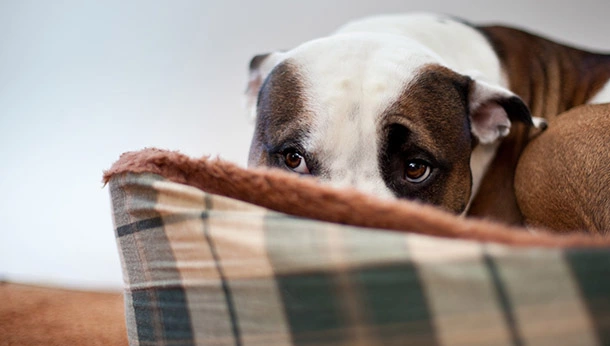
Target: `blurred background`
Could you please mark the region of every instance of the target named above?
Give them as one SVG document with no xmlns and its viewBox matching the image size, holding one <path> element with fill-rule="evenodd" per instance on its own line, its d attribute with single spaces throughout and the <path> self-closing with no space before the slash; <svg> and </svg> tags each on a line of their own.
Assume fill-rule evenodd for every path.
<svg viewBox="0 0 610 346">
<path fill-rule="evenodd" d="M 88 1 L 0 0 L 0 280 L 93 289 L 119 289 L 122 284 L 119 260 L 114 238 L 108 191 L 101 184 L 102 173 L 124 152 L 150 147 L 178 150 L 192 156 L 212 155 L 245 165 L 253 125 L 242 108 L 249 60 L 254 54 L 293 47 L 304 41 L 325 35 L 350 19 L 376 14 L 421 10 L 447 13 L 478 23 L 506 23 L 529 29 L 560 41 L 595 50 L 610 51 L 610 2 L 597 0 L 565 1 L 538 1 L 524 0 L 502 1 L 402 0 L 282 1 L 278 0 L 234 1 L 176 0 Z"/>
</svg>

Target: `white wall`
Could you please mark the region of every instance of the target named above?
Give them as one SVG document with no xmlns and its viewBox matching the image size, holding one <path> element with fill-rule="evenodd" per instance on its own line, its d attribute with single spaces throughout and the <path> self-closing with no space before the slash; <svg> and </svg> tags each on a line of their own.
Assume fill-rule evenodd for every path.
<svg viewBox="0 0 610 346">
<path fill-rule="evenodd" d="M 48 1 L 0 0 L 0 149 L 0 278 L 83 287 L 120 287 L 121 277 L 111 220 L 108 192 L 101 184 L 102 171 L 110 166 L 122 152 L 150 146 L 179 150 L 190 155 L 216 154 L 244 165 L 252 129 L 242 109 L 242 95 L 246 80 L 246 67 L 252 54 L 294 46 L 303 41 L 326 34 L 348 19 L 376 13 L 422 10 L 438 11 L 463 17 L 472 21 L 501 21 L 527 27 L 571 43 L 610 51 L 609 1 L 451 1 L 368 0 L 318 1 L 199 1 L 157 1 L 143 0 L 121 1 Z"/>
</svg>

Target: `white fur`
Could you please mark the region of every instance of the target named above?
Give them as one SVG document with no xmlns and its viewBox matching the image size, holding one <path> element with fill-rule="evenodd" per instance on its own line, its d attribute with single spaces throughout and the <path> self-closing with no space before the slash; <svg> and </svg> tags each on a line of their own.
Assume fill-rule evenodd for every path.
<svg viewBox="0 0 610 346">
<path fill-rule="evenodd" d="M 446 66 L 459 73 L 494 84 L 500 85 L 506 88 L 508 86 L 502 75 L 500 62 L 495 52 L 485 37 L 478 31 L 470 26 L 443 15 L 428 13 L 411 13 L 407 14 L 383 15 L 358 20 L 348 23 L 339 29 L 337 33 L 362 32 L 373 32 L 393 34 L 412 39 L 420 43 L 444 59 Z"/>
<path fill-rule="evenodd" d="M 547 123 L 546 119 L 539 117 L 532 117 L 533 126 L 536 128 L 541 129 L 546 128 L 547 124 Z"/>
<path fill-rule="evenodd" d="M 608 81 L 602 89 L 587 103 L 592 104 L 610 103 L 610 81 Z"/>
<path fill-rule="evenodd" d="M 471 154 L 470 167 L 471 165 L 471 172 L 473 177 L 472 190 L 472 194 L 469 202 L 464 212 L 465 213 L 467 212 L 473 199 L 475 194 L 480 187 L 481 182 L 482 178 L 494 157 L 500 142 L 495 142 L 495 143 L 484 145 L 477 145 L 473 150 Z"/>
<path fill-rule="evenodd" d="M 379 168 L 377 123 L 384 110 L 397 100 L 404 88 L 414 78 L 417 67 L 429 63 L 442 63 L 441 59 L 424 46 L 415 41 L 394 35 L 361 33 L 339 34 L 307 43 L 288 53 L 287 57 L 298 63 L 299 70 L 303 71 L 309 104 L 305 107 L 315 116 L 312 136 L 304 149 L 323 161 L 323 166 L 327 168 L 332 179 L 330 183 L 336 186 L 352 186 L 364 191 L 388 197 L 393 195 L 384 183 Z M 325 59 L 318 59 L 323 55 Z"/>
</svg>

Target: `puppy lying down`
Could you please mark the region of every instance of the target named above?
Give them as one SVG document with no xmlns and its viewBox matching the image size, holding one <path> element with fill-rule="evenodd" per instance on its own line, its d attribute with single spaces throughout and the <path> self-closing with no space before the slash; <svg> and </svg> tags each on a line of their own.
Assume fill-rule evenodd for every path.
<svg viewBox="0 0 610 346">
<path fill-rule="evenodd" d="M 367 18 L 349 23 L 329 36 L 307 42 L 289 51 L 258 55 L 252 59 L 247 94 L 249 111 L 257 118 L 249 156 L 249 166 L 270 166 L 317 177 L 321 181 L 340 187 L 348 186 L 383 197 L 414 199 L 457 213 L 492 218 L 514 224 L 528 222 L 561 230 L 578 228 L 556 225 L 552 213 L 536 213 L 537 205 L 544 205 L 548 200 L 574 211 L 571 189 L 587 188 L 598 175 L 589 175 L 561 190 L 530 194 L 531 188 L 548 178 L 563 179 L 553 164 L 537 165 L 538 160 L 548 155 L 546 150 L 531 151 L 519 166 L 519 179 L 515 182 L 515 172 L 525 146 L 565 111 L 579 105 L 610 102 L 610 56 L 592 53 L 565 46 L 520 30 L 498 26 L 476 26 L 442 15 L 416 13 Z M 609 213 L 608 200 L 594 203 L 575 215 L 575 220 L 596 212 Z M 600 154 L 607 161 L 606 140 L 596 140 L 597 145 L 605 146 L 592 155 L 577 158 L 600 163 Z M 561 162 L 562 167 L 584 165 L 577 161 Z M 593 229 L 609 229 L 607 220 Z M 608 196 L 607 179 L 604 188 L 599 192 Z M 529 205 L 521 211 L 518 200 Z M 545 141 L 544 133 L 535 140 Z M 590 114 L 590 108 L 583 108 L 583 113 Z M 610 116 L 608 108 L 600 112 Z M 529 170 L 541 170 L 530 175 Z"/>
</svg>

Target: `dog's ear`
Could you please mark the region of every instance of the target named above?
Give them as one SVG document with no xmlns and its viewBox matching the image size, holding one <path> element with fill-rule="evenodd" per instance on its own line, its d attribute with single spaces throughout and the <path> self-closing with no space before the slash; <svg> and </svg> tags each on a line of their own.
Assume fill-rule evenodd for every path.
<svg viewBox="0 0 610 346">
<path fill-rule="evenodd" d="M 254 120 L 256 116 L 256 105 L 259 92 L 266 78 L 271 71 L 283 58 L 282 53 L 278 52 L 274 52 L 275 53 L 260 54 L 253 57 L 250 62 L 249 67 L 249 75 L 246 93 L 246 107 L 250 115 L 250 119 Z"/>
<path fill-rule="evenodd" d="M 534 125 L 533 119 L 528 108 L 518 96 L 504 88 L 497 86 L 478 80 L 472 80 L 469 92 L 469 105 L 471 125 L 471 130 L 474 136 L 483 144 L 488 144 L 508 135 L 511 127 L 511 121 L 518 121 L 530 126 Z"/>
</svg>

